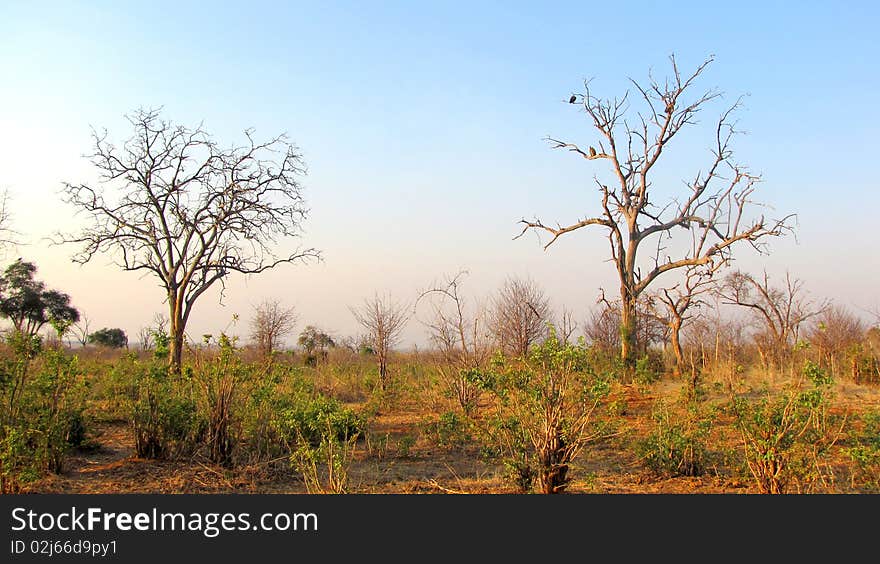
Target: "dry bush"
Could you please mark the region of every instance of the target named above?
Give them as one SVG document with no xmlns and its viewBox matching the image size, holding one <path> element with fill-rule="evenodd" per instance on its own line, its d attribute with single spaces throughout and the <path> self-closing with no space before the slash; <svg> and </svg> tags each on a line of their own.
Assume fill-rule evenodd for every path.
<svg viewBox="0 0 880 564">
<path fill-rule="evenodd" d="M 493 349 L 491 323 L 491 317 L 486 308 L 477 303 L 471 304 L 461 291 L 462 280 L 467 273 L 463 271 L 422 292 L 416 302 L 416 306 L 425 302 L 431 309 L 431 319 L 422 323 L 427 327 L 431 341 L 438 354 L 438 361 L 434 364 L 447 390 L 455 399 L 465 414 L 471 414 L 478 406 L 482 390 L 478 382 L 480 373 L 484 370 Z"/>
</svg>

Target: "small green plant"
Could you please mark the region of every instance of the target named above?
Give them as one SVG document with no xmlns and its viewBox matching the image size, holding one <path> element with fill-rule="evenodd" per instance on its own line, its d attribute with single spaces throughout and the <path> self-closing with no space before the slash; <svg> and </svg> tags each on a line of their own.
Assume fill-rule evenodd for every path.
<svg viewBox="0 0 880 564">
<path fill-rule="evenodd" d="M 297 446 L 290 456 L 291 465 L 301 474 L 308 493 L 328 493 L 341 494 L 347 492 L 349 484 L 349 467 L 353 459 L 359 437 L 358 433 L 348 437 L 340 438 L 336 436 L 331 423 L 327 419 L 327 428 L 316 445 L 307 440 L 300 440 Z"/>
<path fill-rule="evenodd" d="M 397 442 L 397 456 L 404 459 L 412 457 L 412 449 L 416 443 L 416 437 L 408 434 L 401 437 Z"/>
<path fill-rule="evenodd" d="M 461 447 L 469 443 L 472 439 L 470 431 L 470 421 L 455 411 L 448 411 L 441 414 L 438 420 L 426 423 L 424 426 L 424 431 L 438 446 L 449 448 Z"/>
<path fill-rule="evenodd" d="M 663 370 L 663 362 L 662 355 L 655 351 L 651 350 L 641 357 L 636 360 L 635 367 L 635 382 L 640 385 L 649 385 L 654 383 L 659 380 Z"/>
<path fill-rule="evenodd" d="M 854 432 L 853 444 L 845 450 L 853 464 L 850 479 L 853 488 L 862 487 L 873 493 L 880 492 L 880 411 L 872 410 L 862 415 L 860 428 Z"/>
</svg>

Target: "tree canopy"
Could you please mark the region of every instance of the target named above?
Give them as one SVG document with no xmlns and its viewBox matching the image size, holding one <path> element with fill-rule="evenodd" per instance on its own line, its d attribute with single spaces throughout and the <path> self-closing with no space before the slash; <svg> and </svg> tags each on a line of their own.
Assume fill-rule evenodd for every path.
<svg viewBox="0 0 880 564">
<path fill-rule="evenodd" d="M 17 331 L 30 336 L 35 335 L 48 323 L 52 324 L 60 334 L 65 332 L 69 326 L 79 320 L 79 311 L 70 304 L 70 296 L 60 291 L 46 288 L 45 283 L 34 278 L 38 268 L 34 264 L 20 258 L 7 267 L 0 279 L 0 315 L 10 320 Z"/>
</svg>

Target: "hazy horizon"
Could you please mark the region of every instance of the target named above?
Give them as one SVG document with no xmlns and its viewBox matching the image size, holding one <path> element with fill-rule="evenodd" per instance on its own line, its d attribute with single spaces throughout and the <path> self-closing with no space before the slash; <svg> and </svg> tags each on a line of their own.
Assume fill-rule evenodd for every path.
<svg viewBox="0 0 880 564">
<path fill-rule="evenodd" d="M 95 182 L 95 172 L 82 156 L 91 149 L 90 128 L 105 129 L 118 144 L 132 134 L 124 116 L 139 107 L 163 107 L 163 117 L 188 127 L 202 124 L 223 146 L 240 142 L 247 127 L 264 139 L 285 132 L 302 151 L 309 173 L 301 179 L 309 214 L 299 243 L 322 250 L 321 263 L 285 265 L 257 276 L 230 275 L 221 306 L 218 286 L 198 300 L 186 331 L 194 339 L 224 331 L 246 337 L 253 306 L 267 298 L 297 308 L 299 322 L 289 342 L 309 323 L 340 337 L 362 333 L 348 308 L 379 292 L 409 303 L 431 283 L 462 270 L 470 271 L 462 289 L 468 298 L 486 300 L 510 275 L 534 278 L 558 313 L 564 306 L 583 322 L 602 288 L 613 297 L 618 286 L 603 233 L 587 228 L 561 238 L 546 251 L 532 232 L 517 240 L 522 217 L 571 224 L 598 205 L 592 177 L 601 167 L 549 146 L 547 135 L 588 145 L 596 138 L 583 112 L 565 102 L 589 78 L 596 95 L 622 96 L 629 78 L 666 77 L 672 52 L 684 73 L 714 55 L 695 90 L 718 88 L 725 98 L 707 108 L 699 126 L 682 132 L 657 179 L 671 194 L 705 164 L 712 140 L 705 128 L 726 105 L 745 95 L 737 126 L 748 132 L 734 141 L 736 159 L 764 177 L 755 194 L 770 218 L 797 213 L 796 235 L 771 240 L 767 257 L 744 247 L 735 252 L 734 267 L 780 279 L 788 272 L 803 281 L 810 297 L 832 300 L 858 314 L 878 306 L 876 243 L 867 235 L 880 202 L 875 179 L 860 169 L 874 161 L 880 109 L 876 103 L 878 46 L 873 34 L 880 8 L 871 3 L 740 3 L 721 19 L 692 3 L 656 7 L 647 1 L 617 4 L 618 22 L 588 5 L 551 8 L 527 3 L 297 3 L 212 4 L 156 2 L 151 15 L 112 2 L 40 5 L 14 1 L 1 7 L 0 67 L 8 85 L 0 91 L 0 188 L 10 192 L 11 225 L 23 242 L 0 260 L 3 268 L 19 256 L 38 265 L 37 277 L 68 295 L 93 328 L 122 327 L 132 343 L 156 313 L 168 315 L 157 280 L 111 266 L 109 256 L 99 254 L 85 267 L 71 263 L 74 246 L 49 246 L 45 240 L 56 230 L 74 231 L 78 220 L 60 198 L 62 182 Z M 400 346 L 425 345 L 426 329 L 413 319 Z"/>
</svg>

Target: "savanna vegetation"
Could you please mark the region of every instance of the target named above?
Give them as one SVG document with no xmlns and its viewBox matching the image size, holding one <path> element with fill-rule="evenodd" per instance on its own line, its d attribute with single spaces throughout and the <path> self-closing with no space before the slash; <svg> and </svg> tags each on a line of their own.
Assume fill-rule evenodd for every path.
<svg viewBox="0 0 880 564">
<path fill-rule="evenodd" d="M 733 268 L 734 253 L 770 253 L 769 241 L 791 232 L 791 215 L 769 220 L 755 210 L 760 177 L 733 158 L 736 102 L 723 109 L 680 194 L 671 197 L 655 188 L 654 171 L 664 152 L 721 94 L 691 91 L 708 63 L 682 74 L 673 59 L 669 79 L 635 85 L 625 97 L 603 99 L 586 87 L 568 100 L 583 111 L 597 140 L 586 147 L 550 138 L 551 147 L 570 151 L 593 167 L 598 190 L 587 215 L 568 224 L 523 219 L 523 230 L 551 235 L 544 248 L 575 230 L 594 229 L 609 240 L 608 256 L 620 282 L 617 295 L 601 294 L 592 311 L 574 312 L 553 301 L 533 279 L 511 276 L 488 297 L 471 292 L 465 270 L 428 283 L 408 298 L 377 293 L 349 307 L 361 334 L 340 337 L 318 323 L 300 325 L 294 302 L 262 297 L 251 313 L 247 337 L 234 336 L 228 326 L 196 338 L 185 331 L 199 297 L 232 274 L 251 274 L 321 258 L 311 247 L 276 255 L 276 239 L 297 236 L 306 213 L 298 179 L 304 168 L 300 152 L 284 135 L 261 140 L 246 131 L 247 143 L 227 149 L 204 130 L 174 125 L 152 109 L 131 114 L 132 137 L 118 145 L 96 132 L 91 158 L 102 184 L 65 183 L 64 200 L 90 220 L 80 232 L 59 233 L 54 243 L 78 247 L 73 259 L 84 264 L 99 255 L 110 255 L 121 269 L 153 276 L 162 288 L 167 315 L 158 315 L 132 340 L 118 327 L 93 330 L 70 296 L 39 281 L 37 265 L 19 258 L 0 275 L 0 315 L 9 322 L 0 349 L 0 486 L 3 492 L 35 492 L 606 493 L 880 493 L 880 314 L 853 310 L 812 296 L 793 272 L 783 278 Z M 419 324 L 430 346 L 405 350 L 399 346 L 403 329 Z"/>
</svg>

